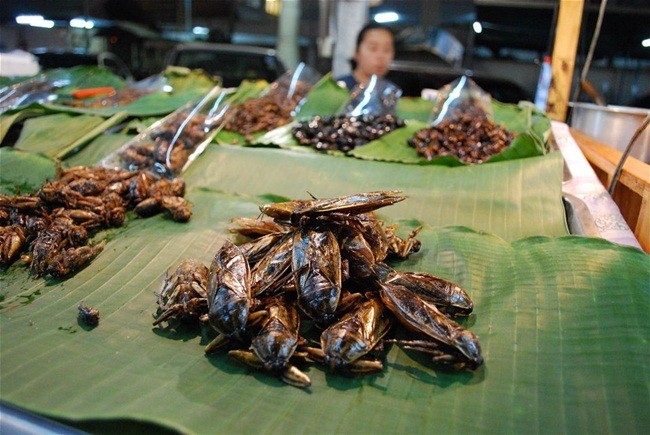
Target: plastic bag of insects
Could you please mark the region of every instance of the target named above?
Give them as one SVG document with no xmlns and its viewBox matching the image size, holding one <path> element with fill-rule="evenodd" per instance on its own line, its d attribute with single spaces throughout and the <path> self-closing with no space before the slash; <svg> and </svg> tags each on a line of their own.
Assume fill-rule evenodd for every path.
<svg viewBox="0 0 650 435">
<path fill-rule="evenodd" d="M 234 106 L 225 123 L 224 130 L 236 132 L 242 135 L 250 142 L 254 141 L 253 133 L 267 132 L 291 122 L 299 110 L 307 94 L 320 78 L 320 74 L 302 62 L 292 71 L 288 71 L 268 86 L 258 98 L 250 98 Z"/>
<path fill-rule="evenodd" d="M 306 96 L 313 86 L 321 79 L 321 75 L 315 70 L 307 65 L 302 61 L 294 70 L 290 70 L 286 72 L 270 85 L 264 92 L 262 96 L 277 99 L 277 101 L 283 101 L 291 105 L 292 115 L 295 115 L 299 110 Z"/>
<path fill-rule="evenodd" d="M 367 83 L 358 85 L 352 90 L 350 99 L 345 104 L 341 112 L 346 115 L 353 116 L 383 116 L 390 115 L 395 116 L 398 101 L 402 94 L 402 90 L 391 82 L 373 75 Z"/>
<path fill-rule="evenodd" d="M 162 92 L 169 93 L 173 92 L 173 88 L 167 79 L 163 74 L 157 74 L 136 82 L 128 84 L 124 88 L 117 90 L 110 87 L 83 89 L 72 93 L 70 97 L 61 101 L 62 104 L 75 107 L 90 108 L 97 108 L 123 106 L 131 103 L 138 99 L 146 96 L 155 92 Z"/>
<path fill-rule="evenodd" d="M 485 91 L 476 84 L 472 79 L 464 75 L 448 84 L 440 88 L 436 106 L 433 111 L 430 118 L 430 125 L 435 126 L 446 120 L 452 120 L 457 119 L 464 115 L 474 118 L 488 119 L 492 120 L 491 98 L 490 94 Z"/>
<path fill-rule="evenodd" d="M 515 135 L 501 126 L 493 122 L 491 107 L 491 97 L 470 79 L 465 75 L 453 82 L 441 88 L 438 104 L 431 117 L 429 127 L 419 130 L 408 140 L 408 144 L 416 149 L 417 153 L 429 161 L 437 157 L 452 156 L 467 164 L 478 164 L 483 163 L 509 146 Z"/>
<path fill-rule="evenodd" d="M 154 173 L 170 178 L 180 175 L 195 158 L 199 156 L 223 126 L 223 122 L 229 113 L 230 105 L 228 99 L 229 91 L 217 86 L 209 91 L 200 101 L 187 104 L 169 115 L 157 121 L 148 128 L 101 161 L 101 166 L 133 170 L 148 170 Z"/>
<path fill-rule="evenodd" d="M 298 122 L 292 129 L 292 135 L 300 145 L 310 146 L 320 151 L 341 151 L 346 153 L 356 148 L 364 145 L 398 128 L 402 127 L 406 124 L 396 116 L 396 106 L 402 92 L 400 88 L 388 81 L 373 75 L 367 85 L 357 86 L 353 90 L 350 98 L 338 115 L 329 116 L 316 116 L 311 119 Z"/>
</svg>

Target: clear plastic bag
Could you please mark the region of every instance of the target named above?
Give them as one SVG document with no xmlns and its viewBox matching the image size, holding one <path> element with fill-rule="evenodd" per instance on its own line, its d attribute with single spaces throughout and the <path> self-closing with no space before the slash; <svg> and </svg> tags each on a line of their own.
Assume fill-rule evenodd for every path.
<svg viewBox="0 0 650 435">
<path fill-rule="evenodd" d="M 56 90 L 71 83 L 69 76 L 65 73 L 57 70 L 53 70 L 49 73 L 44 73 L 34 77 L 0 89 L 0 114 L 10 110 L 26 106 L 33 103 L 42 103 L 55 100 L 57 97 Z"/>
<path fill-rule="evenodd" d="M 446 119 L 454 119 L 459 118 L 462 114 L 467 114 L 471 116 L 492 119 L 491 98 L 490 94 L 485 91 L 476 84 L 472 79 L 464 75 L 439 89 L 437 104 L 430 118 L 430 125 L 435 126 Z"/>
<path fill-rule="evenodd" d="M 245 136 L 248 141 L 253 141 L 253 133 L 269 131 L 291 122 L 300 109 L 306 96 L 311 89 L 320 79 L 320 74 L 302 62 L 294 71 L 288 71 L 267 87 L 260 97 L 248 99 L 232 108 L 232 112 L 226 122 L 225 129 L 231 131 L 237 132 Z"/>
<path fill-rule="evenodd" d="M 171 93 L 173 90 L 166 77 L 162 74 L 157 74 L 134 83 L 129 84 L 123 88 L 107 95 L 94 98 L 80 99 L 76 99 L 64 101 L 65 104 L 75 107 L 92 108 L 113 107 L 126 105 L 140 98 L 156 92 L 164 92 Z"/>
<path fill-rule="evenodd" d="M 303 61 L 293 70 L 287 71 L 269 86 L 261 96 L 276 99 L 283 104 L 291 105 L 292 115 L 295 115 L 299 110 L 306 96 L 314 85 L 321 79 L 321 75 L 315 70 L 307 65 Z"/>
<path fill-rule="evenodd" d="M 124 145 L 118 150 L 103 159 L 100 164 L 105 167 L 133 170 L 145 170 L 170 178 L 180 175 L 203 151 L 222 127 L 224 119 L 228 116 L 230 105 L 228 98 L 229 92 L 218 86 L 209 91 L 198 103 L 190 103 L 158 121 Z"/>
<path fill-rule="evenodd" d="M 398 101 L 402 94 L 402 90 L 391 82 L 373 75 L 370 79 L 367 84 L 357 86 L 352 90 L 350 99 L 346 102 L 341 111 L 342 114 L 352 116 L 383 116 L 390 115 L 395 116 Z"/>
</svg>

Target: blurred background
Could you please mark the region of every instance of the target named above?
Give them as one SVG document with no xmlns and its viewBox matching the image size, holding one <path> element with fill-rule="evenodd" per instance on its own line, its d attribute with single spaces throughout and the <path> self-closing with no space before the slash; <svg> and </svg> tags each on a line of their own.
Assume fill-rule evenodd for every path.
<svg viewBox="0 0 650 435">
<path fill-rule="evenodd" d="M 322 71 L 344 71 L 353 48 L 356 31 L 364 21 L 373 20 L 384 23 L 396 32 L 397 51 L 390 78 L 403 87 L 406 95 L 420 95 L 422 88 L 438 88 L 468 70 L 479 84 L 501 101 L 533 100 L 544 57 L 552 53 L 559 1 L 542 0 L 57 0 L 0 1 L 0 51 L 24 50 L 36 56 L 42 69 L 100 62 L 124 77 L 140 79 L 161 71 L 178 44 L 194 42 L 251 45 L 273 49 L 285 67 L 290 68 L 302 60 Z M 650 3 L 646 0 L 609 0 L 587 79 L 607 103 L 650 108 Z M 575 71 L 576 78 L 585 59 L 594 30 L 601 1 L 585 0 Z M 589 95 L 580 95 L 580 100 L 589 101 Z"/>
</svg>

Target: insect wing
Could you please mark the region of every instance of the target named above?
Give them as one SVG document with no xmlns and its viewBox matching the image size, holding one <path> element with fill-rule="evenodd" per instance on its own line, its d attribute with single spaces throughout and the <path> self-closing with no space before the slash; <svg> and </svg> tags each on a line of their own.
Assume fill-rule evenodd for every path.
<svg viewBox="0 0 650 435">
<path fill-rule="evenodd" d="M 226 241 L 213 260 L 210 269 L 209 294 L 209 323 L 220 332 L 227 335 L 241 335 L 245 329 L 251 303 L 250 274 L 249 265 L 240 249 L 229 241 Z"/>
<path fill-rule="evenodd" d="M 308 228 L 304 228 L 294 234 L 292 257 L 292 269 L 298 292 L 298 304 L 308 316 L 318 322 L 327 321 L 333 317 L 340 297 L 342 277 L 341 270 L 341 258 L 339 245 L 334 235 L 329 231 L 316 231 Z"/>
</svg>

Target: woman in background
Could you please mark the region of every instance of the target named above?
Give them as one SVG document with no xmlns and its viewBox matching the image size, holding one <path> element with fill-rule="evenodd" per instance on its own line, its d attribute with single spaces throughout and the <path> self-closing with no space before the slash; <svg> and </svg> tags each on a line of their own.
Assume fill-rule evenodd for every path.
<svg viewBox="0 0 650 435">
<path fill-rule="evenodd" d="M 352 73 L 335 79 L 341 85 L 347 87 L 350 91 L 359 84 L 363 84 L 367 83 L 371 76 L 375 75 L 381 78 L 388 72 L 390 64 L 394 57 L 395 52 L 394 45 L 394 35 L 390 29 L 377 23 L 369 23 L 361 29 L 357 37 L 355 53 L 352 61 Z"/>
</svg>

